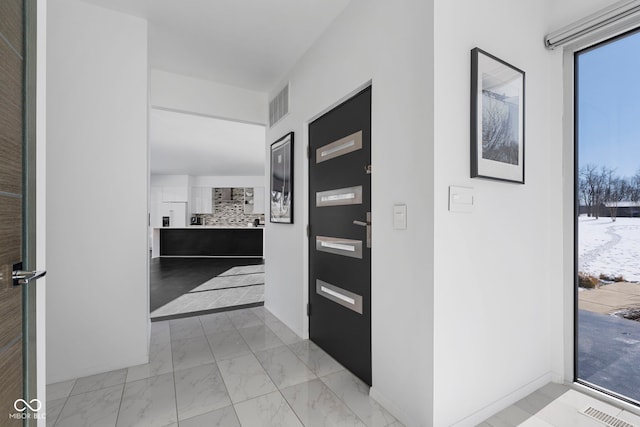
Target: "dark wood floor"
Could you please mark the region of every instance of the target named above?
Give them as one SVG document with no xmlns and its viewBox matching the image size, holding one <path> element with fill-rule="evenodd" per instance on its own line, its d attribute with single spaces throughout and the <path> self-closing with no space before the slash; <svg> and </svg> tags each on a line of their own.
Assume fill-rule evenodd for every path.
<svg viewBox="0 0 640 427">
<path fill-rule="evenodd" d="M 264 259 L 242 258 L 152 258 L 150 262 L 150 308 L 151 312 L 195 288 L 210 279 L 236 266 L 263 264 Z"/>
</svg>

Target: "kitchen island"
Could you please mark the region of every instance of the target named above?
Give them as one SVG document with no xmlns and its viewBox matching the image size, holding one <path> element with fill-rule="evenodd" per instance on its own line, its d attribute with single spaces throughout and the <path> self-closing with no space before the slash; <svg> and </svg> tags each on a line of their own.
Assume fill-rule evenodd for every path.
<svg viewBox="0 0 640 427">
<path fill-rule="evenodd" d="M 225 227 L 203 226 L 191 226 L 189 227 L 157 227 L 153 229 L 152 258 L 161 257 L 238 257 L 263 258 L 264 250 L 264 227 Z"/>
</svg>

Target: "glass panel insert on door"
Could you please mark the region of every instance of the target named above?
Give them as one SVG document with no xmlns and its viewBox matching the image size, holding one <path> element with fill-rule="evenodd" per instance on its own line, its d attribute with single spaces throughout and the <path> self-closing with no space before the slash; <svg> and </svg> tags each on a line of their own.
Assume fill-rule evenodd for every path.
<svg viewBox="0 0 640 427">
<path fill-rule="evenodd" d="M 575 57 L 576 104 L 576 259 L 576 322 L 575 375 L 577 381 L 636 404 L 640 406 L 640 73 L 640 32 L 636 31 L 578 52 Z"/>
</svg>

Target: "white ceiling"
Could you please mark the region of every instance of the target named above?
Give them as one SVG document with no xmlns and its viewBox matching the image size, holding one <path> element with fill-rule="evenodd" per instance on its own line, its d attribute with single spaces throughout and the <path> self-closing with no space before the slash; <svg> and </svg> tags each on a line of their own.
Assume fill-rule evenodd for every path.
<svg viewBox="0 0 640 427">
<path fill-rule="evenodd" d="M 85 0 L 83 1 L 143 18 L 149 22 L 149 67 L 257 91 L 267 92 L 273 89 L 306 51 L 348 4 L 350 0 Z M 153 174 L 224 175 L 264 175 L 265 147 L 265 131 L 264 127 L 160 110 L 151 110 L 149 125 L 149 139 L 151 155 L 150 169 Z"/>
<path fill-rule="evenodd" d="M 149 64 L 154 68 L 214 81 L 230 85 L 263 92 L 272 90 L 305 52 L 346 6 L 350 0 L 121 0 L 84 0 L 88 2 L 145 18 L 149 21 Z"/>
<path fill-rule="evenodd" d="M 195 115 L 155 109 L 151 109 L 149 118 L 150 168 L 152 174 L 168 174 L 202 176 L 264 176 L 265 150 L 265 128 L 259 125 L 247 124 Z"/>
</svg>

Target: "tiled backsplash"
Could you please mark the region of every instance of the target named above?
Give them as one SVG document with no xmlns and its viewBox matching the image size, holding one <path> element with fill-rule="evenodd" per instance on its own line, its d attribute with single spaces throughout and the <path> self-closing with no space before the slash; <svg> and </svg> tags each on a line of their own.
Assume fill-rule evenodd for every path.
<svg viewBox="0 0 640 427">
<path fill-rule="evenodd" d="M 222 189 L 215 188 L 213 196 L 213 203 L 215 207 L 215 213 L 198 215 L 204 219 L 203 224 L 206 226 L 248 226 L 249 223 L 253 223 L 255 219 L 259 220 L 261 224 L 264 224 L 264 214 L 244 214 L 244 188 L 232 188 L 232 201 L 222 201 L 223 196 Z"/>
</svg>

